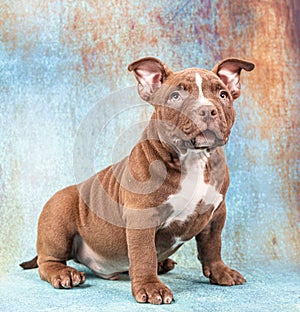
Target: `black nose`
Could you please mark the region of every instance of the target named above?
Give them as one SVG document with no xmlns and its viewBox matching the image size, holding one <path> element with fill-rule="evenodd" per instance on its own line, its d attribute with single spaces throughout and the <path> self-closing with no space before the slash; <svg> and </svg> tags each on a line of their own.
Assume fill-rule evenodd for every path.
<svg viewBox="0 0 300 312">
<path fill-rule="evenodd" d="M 210 118 L 214 119 L 218 116 L 218 112 L 216 108 L 212 105 L 204 105 L 206 106 L 201 106 L 199 112 L 200 116 L 204 119 Z"/>
</svg>

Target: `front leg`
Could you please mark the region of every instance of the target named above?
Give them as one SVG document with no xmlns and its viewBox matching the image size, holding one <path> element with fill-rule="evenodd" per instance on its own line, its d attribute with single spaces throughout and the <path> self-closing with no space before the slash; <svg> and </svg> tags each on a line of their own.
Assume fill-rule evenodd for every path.
<svg viewBox="0 0 300 312">
<path fill-rule="evenodd" d="M 157 260 L 155 244 L 155 235 L 156 231 L 154 227 L 150 229 L 126 229 L 128 250 L 128 254 L 130 262 L 130 268 L 129 272 L 132 285 L 132 292 L 137 302 L 144 303 L 148 302 L 153 304 L 170 303 L 173 301 L 173 295 L 170 289 L 163 284 L 159 279 L 157 275 Z"/>
<path fill-rule="evenodd" d="M 202 265 L 203 273 L 208 279 L 209 277 L 211 283 L 225 286 L 229 286 L 242 284 L 246 282 L 245 278 L 238 272 L 232 269 L 225 265 L 221 257 L 221 233 L 224 226 L 226 215 L 226 206 L 224 200 L 216 211 L 214 216 L 211 222 L 207 225 L 203 231 L 199 233 L 196 237 L 198 252 L 198 258 Z"/>
</svg>

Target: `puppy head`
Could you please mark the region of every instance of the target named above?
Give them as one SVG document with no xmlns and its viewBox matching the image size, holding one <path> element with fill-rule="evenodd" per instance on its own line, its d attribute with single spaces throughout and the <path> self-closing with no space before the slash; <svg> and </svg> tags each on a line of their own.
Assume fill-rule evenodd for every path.
<svg viewBox="0 0 300 312">
<path fill-rule="evenodd" d="M 234 58 L 225 59 L 219 63 L 210 71 L 197 68 L 189 68 L 179 72 L 174 72 L 168 68 L 168 66 L 156 58 L 151 57 L 147 57 L 138 60 L 130 64 L 128 69 L 133 72 L 138 82 L 138 92 L 141 98 L 153 105 L 155 109 L 154 118 L 158 122 L 157 127 L 160 138 L 178 152 L 184 154 L 189 149 L 199 152 L 212 152 L 216 147 L 221 146 L 227 143 L 232 125 L 235 117 L 235 113 L 232 102 L 240 96 L 240 74 L 242 69 L 249 71 L 254 70 L 254 64 L 246 61 Z"/>
</svg>

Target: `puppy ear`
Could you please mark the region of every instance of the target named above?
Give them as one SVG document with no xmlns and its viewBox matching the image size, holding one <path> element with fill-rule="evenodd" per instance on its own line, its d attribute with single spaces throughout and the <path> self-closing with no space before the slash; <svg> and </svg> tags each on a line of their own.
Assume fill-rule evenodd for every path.
<svg viewBox="0 0 300 312">
<path fill-rule="evenodd" d="M 148 101 L 153 93 L 158 89 L 159 89 L 161 85 L 167 77 L 171 72 L 166 65 L 159 60 L 153 57 L 146 57 L 135 61 L 128 66 L 128 70 L 133 72 L 139 84 L 138 89 L 139 94 L 143 100 Z"/>
<path fill-rule="evenodd" d="M 247 71 L 251 71 L 256 67 L 253 63 L 239 59 L 233 58 L 223 59 L 220 63 L 216 64 L 212 70 L 212 71 L 219 76 L 219 77 L 225 84 L 228 88 L 232 95 L 234 100 L 240 96 L 240 91 L 241 87 L 240 82 L 240 73 L 242 69 L 246 70 Z"/>
</svg>

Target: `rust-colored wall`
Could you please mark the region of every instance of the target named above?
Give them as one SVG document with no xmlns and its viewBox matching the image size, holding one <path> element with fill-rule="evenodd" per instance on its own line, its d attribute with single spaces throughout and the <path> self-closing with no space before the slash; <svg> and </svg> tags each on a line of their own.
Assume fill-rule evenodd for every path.
<svg viewBox="0 0 300 312">
<path fill-rule="evenodd" d="M 73 164 L 76 136 L 83 122 L 98 102 L 106 117 L 111 113 L 110 102 L 116 115 L 102 132 L 95 148 L 95 170 L 105 166 L 117 155 L 125 154 L 132 143 L 129 135 L 124 135 L 130 126 L 149 117 L 150 109 L 141 105 L 137 110 L 120 113 L 125 88 L 135 85 L 135 80 L 127 71 L 127 65 L 136 58 L 147 55 L 159 57 L 175 70 L 197 66 L 209 69 L 222 58 L 235 55 L 256 62 L 256 71 L 242 75 L 242 97 L 236 102 L 237 120 L 227 150 L 232 182 L 228 198 L 228 218 L 224 235 L 224 257 L 231 262 L 271 261 L 275 259 L 287 262 L 295 261 L 300 256 L 299 165 L 300 150 L 299 146 L 300 38 L 300 2 L 296 0 L 280 1 L 237 0 L 231 1 L 204 0 L 200 1 L 152 1 L 150 6 L 148 2 L 126 1 L 82 1 L 54 0 L 45 2 L 36 0 L 18 2 L 6 0 L 0 3 L 0 125 L 0 218 L 1 222 L 0 239 L 1 267 L 10 270 L 21 260 L 34 254 L 34 249 L 37 219 L 43 204 L 53 192 L 75 181 Z M 190 266 L 197 264 L 190 243 L 178 254 L 177 261 Z M 140 104 L 139 100 L 130 95 L 125 100 Z M 118 93 L 104 100 L 112 92 Z M 111 153 L 116 140 L 118 145 Z"/>
</svg>

